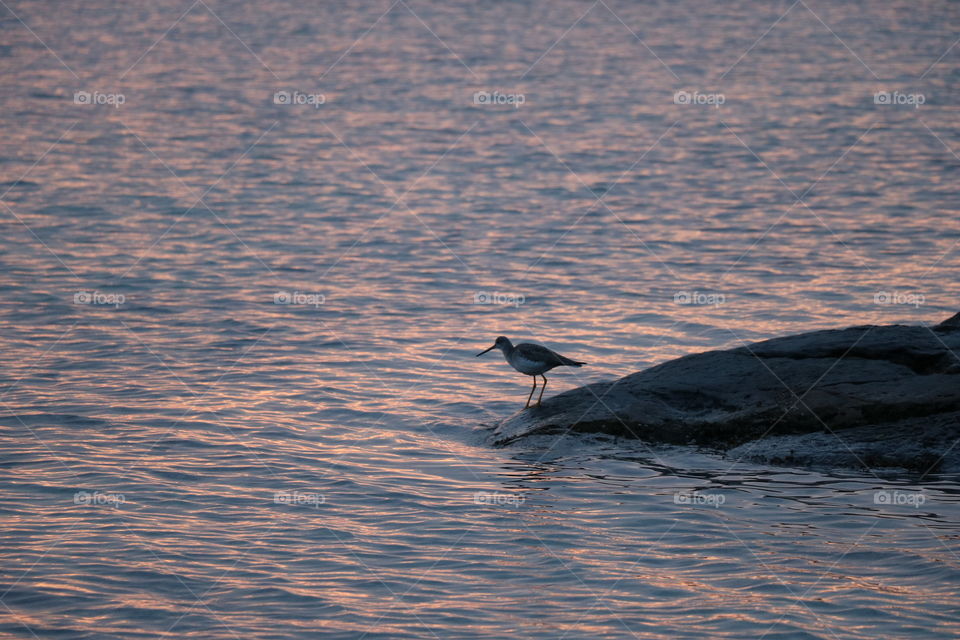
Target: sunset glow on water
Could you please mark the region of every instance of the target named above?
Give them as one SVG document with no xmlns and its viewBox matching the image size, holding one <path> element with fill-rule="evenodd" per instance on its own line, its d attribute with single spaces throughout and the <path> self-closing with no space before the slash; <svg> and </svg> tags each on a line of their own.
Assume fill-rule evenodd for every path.
<svg viewBox="0 0 960 640">
<path fill-rule="evenodd" d="M 960 310 L 960 237 L 957 7 L 950 3 L 834 3 L 428 2 L 328 3 L 204 1 L 121 4 L 20 2 L 0 6 L 3 139 L 0 160 L 0 426 L 0 636 L 15 638 L 944 638 L 960 636 L 960 499 L 956 475 L 766 467 L 695 449 L 572 434 L 491 447 L 489 428 L 522 407 L 530 383 L 495 354 L 474 358 L 499 335 L 542 343 L 589 366 L 555 371 L 544 397 L 686 355 L 791 333 L 850 325 L 939 322 Z"/>
</svg>

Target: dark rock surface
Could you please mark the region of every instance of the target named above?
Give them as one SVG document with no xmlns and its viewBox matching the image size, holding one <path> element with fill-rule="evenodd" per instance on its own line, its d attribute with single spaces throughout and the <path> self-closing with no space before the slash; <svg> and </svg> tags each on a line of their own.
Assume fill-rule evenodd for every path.
<svg viewBox="0 0 960 640">
<path fill-rule="evenodd" d="M 727 450 L 731 456 L 763 462 L 836 466 L 893 466 L 921 470 L 960 470 L 960 421 L 960 318 L 960 313 L 936 326 L 865 326 L 814 332 L 769 340 L 734 349 L 689 355 L 616 380 L 584 386 L 547 399 L 540 408 L 523 410 L 501 422 L 494 431 L 493 441 L 502 446 L 527 435 L 573 431 L 599 432 L 657 442 L 701 445 Z"/>
</svg>

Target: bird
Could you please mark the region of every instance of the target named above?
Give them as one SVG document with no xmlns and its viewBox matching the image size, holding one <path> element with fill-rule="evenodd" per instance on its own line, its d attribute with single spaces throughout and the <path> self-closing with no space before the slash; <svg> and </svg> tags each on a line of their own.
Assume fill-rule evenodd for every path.
<svg viewBox="0 0 960 640">
<path fill-rule="evenodd" d="M 557 353 L 539 344 L 527 343 L 521 343 L 514 345 L 506 336 L 498 336 L 491 347 L 476 355 L 478 357 L 494 349 L 499 349 L 503 354 L 507 362 L 517 371 L 533 377 L 533 385 L 524 408 L 529 408 L 532 395 L 537 387 L 537 375 L 544 379 L 536 406 L 540 407 L 547 380 L 544 373 L 558 366 L 580 367 L 588 363 L 573 360 Z"/>
</svg>

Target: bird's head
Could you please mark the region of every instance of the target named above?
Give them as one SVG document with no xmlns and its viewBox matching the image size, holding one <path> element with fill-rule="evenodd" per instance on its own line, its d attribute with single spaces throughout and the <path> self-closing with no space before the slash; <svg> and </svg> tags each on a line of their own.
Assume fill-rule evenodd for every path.
<svg viewBox="0 0 960 640">
<path fill-rule="evenodd" d="M 477 357 L 486 353 L 494 349 L 499 349 L 503 351 L 511 345 L 510 341 L 507 337 L 503 336 L 498 336 L 493 345 L 477 355 Z"/>
</svg>

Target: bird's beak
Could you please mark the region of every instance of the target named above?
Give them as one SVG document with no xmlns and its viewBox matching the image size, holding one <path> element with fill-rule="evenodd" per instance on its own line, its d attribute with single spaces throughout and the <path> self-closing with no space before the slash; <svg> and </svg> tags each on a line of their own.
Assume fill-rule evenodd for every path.
<svg viewBox="0 0 960 640">
<path fill-rule="evenodd" d="M 495 348 L 497 345 L 495 344 L 490 347 L 477 355 L 476 357 L 483 355 L 488 352 Z"/>
</svg>

